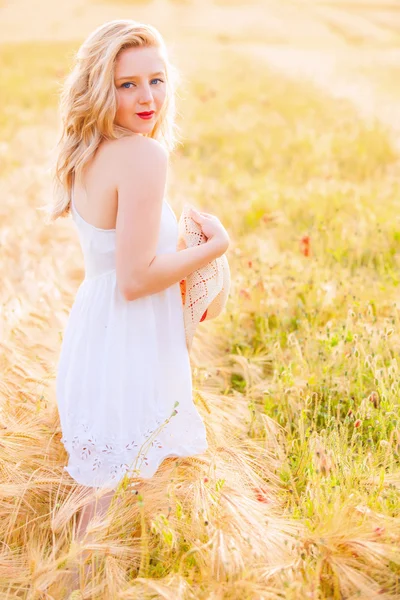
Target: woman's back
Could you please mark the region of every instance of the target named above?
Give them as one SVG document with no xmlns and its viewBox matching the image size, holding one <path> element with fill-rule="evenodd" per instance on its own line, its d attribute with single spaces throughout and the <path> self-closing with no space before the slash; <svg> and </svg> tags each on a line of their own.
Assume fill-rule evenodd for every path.
<svg viewBox="0 0 400 600">
<path fill-rule="evenodd" d="M 111 215 L 113 211 L 117 212 L 117 208 L 113 208 L 117 203 L 116 199 L 117 195 L 115 173 L 111 166 L 118 160 L 118 148 L 110 142 L 107 147 L 101 149 L 91 162 L 85 172 L 85 181 L 78 186 L 74 180 L 71 196 L 71 212 L 77 228 L 84 258 L 85 268 L 85 280 L 113 271 L 116 278 L 116 217 Z M 164 196 L 161 219 L 161 225 L 155 254 L 175 252 L 177 247 L 178 226 L 176 216 Z M 125 228 L 129 230 L 128 222 Z M 132 187 L 132 194 L 136 191 Z M 108 221 L 104 223 L 106 215 Z M 125 257 L 128 262 L 130 257 Z M 108 164 L 109 169 L 104 168 Z"/>
<path fill-rule="evenodd" d="M 101 142 L 94 155 L 89 162 L 85 165 L 83 175 L 80 181 L 74 181 L 74 201 L 75 207 L 84 220 L 101 229 L 116 229 L 116 223 L 118 203 L 116 167 L 124 148 L 119 139 L 109 141 L 105 140 Z"/>
</svg>

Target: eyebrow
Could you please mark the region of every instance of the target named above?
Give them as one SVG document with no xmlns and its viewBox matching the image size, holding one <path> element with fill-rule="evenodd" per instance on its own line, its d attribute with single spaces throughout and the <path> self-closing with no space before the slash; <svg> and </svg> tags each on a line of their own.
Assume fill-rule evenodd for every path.
<svg viewBox="0 0 400 600">
<path fill-rule="evenodd" d="M 136 75 L 132 75 L 130 76 L 125 76 L 117 78 L 116 81 L 120 81 L 126 79 L 133 79 L 139 77 Z M 154 73 L 149 77 L 153 77 L 157 75 L 163 75 L 165 74 L 164 71 L 161 71 Z"/>
</svg>

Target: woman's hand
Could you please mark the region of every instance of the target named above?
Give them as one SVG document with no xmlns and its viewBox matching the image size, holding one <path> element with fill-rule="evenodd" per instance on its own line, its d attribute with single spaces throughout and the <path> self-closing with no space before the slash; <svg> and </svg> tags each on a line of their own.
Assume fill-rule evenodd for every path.
<svg viewBox="0 0 400 600">
<path fill-rule="evenodd" d="M 208 213 L 200 212 L 194 209 L 191 209 L 191 216 L 201 227 L 202 231 L 207 238 L 207 243 L 211 241 L 215 244 L 218 249 L 219 254 L 216 255 L 219 256 L 225 253 L 229 246 L 230 242 L 229 235 L 217 216 Z"/>
</svg>

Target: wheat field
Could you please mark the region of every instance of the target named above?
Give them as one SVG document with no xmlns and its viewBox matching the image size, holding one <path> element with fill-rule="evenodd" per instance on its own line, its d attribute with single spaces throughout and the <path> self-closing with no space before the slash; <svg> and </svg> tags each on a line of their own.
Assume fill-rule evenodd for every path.
<svg viewBox="0 0 400 600">
<path fill-rule="evenodd" d="M 393 1 L 281 1 L 175 0 L 135 1 L 75 0 L 54 4 L 45 0 L 0 2 L 0 268 L 0 599 L 68 599 L 68 577 L 75 564 L 81 567 L 80 588 L 70 598 L 151 600 L 285 600 L 400 599 L 400 419 L 399 414 L 400 284 L 400 5 Z M 105 519 L 92 519 L 89 538 L 81 545 L 75 540 L 76 512 L 89 498 L 62 469 L 68 459 L 62 443 L 55 393 L 55 374 L 63 329 L 84 271 L 78 239 L 70 218 L 47 224 L 41 207 L 51 200 L 50 164 L 59 126 L 57 107 L 59 88 L 84 37 L 101 22 L 120 17 L 137 19 L 158 26 L 170 50 L 170 57 L 183 74 L 178 104 L 183 143 L 171 158 L 169 200 L 177 216 L 186 200 L 203 210 L 217 214 L 230 234 L 231 293 L 223 315 L 199 326 L 191 354 L 194 400 L 206 424 L 209 449 L 202 456 L 165 461 L 138 496 L 127 483 L 120 487 Z M 90 576 L 84 577 L 84 558 L 91 566 Z"/>
</svg>

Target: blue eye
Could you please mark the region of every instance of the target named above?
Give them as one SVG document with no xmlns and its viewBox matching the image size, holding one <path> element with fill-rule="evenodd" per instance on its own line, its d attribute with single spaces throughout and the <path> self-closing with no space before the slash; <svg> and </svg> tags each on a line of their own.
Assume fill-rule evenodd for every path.
<svg viewBox="0 0 400 600">
<path fill-rule="evenodd" d="M 129 88 L 124 86 L 126 86 L 132 84 L 134 85 L 133 82 L 126 82 L 122 84 L 121 87 L 125 87 L 125 89 L 131 89 Z M 156 78 L 151 81 L 158 81 L 163 82 L 163 80 L 159 78 Z"/>
</svg>

